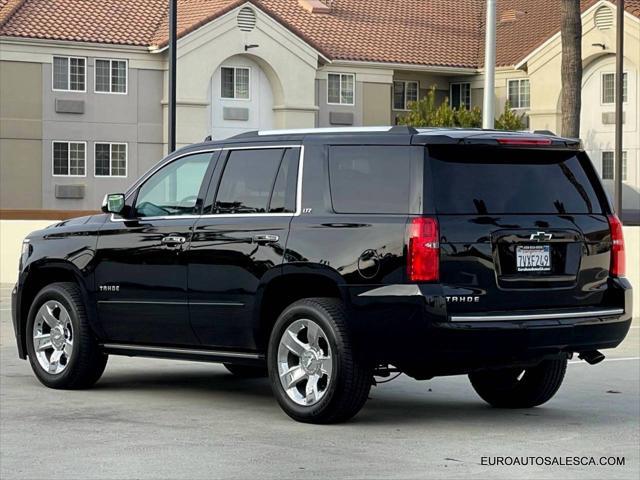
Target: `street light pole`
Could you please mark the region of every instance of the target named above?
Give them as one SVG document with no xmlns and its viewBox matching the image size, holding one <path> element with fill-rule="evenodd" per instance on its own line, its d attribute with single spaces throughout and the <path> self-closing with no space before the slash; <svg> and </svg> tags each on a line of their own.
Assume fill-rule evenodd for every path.
<svg viewBox="0 0 640 480">
<path fill-rule="evenodd" d="M 615 211 L 618 216 L 622 216 L 622 160 L 623 138 L 623 86 L 624 80 L 623 76 L 624 40 L 624 0 L 618 0 L 617 5 L 616 49 L 615 101 L 615 140 L 614 169 L 614 185 Z"/>
<path fill-rule="evenodd" d="M 486 23 L 485 46 L 485 70 L 484 83 L 483 106 L 483 128 L 488 129 L 493 129 L 495 120 L 494 109 L 495 75 L 496 51 L 496 0 L 487 0 L 486 5 Z"/>
<path fill-rule="evenodd" d="M 168 104 L 168 153 L 172 153 L 176 148 L 176 63 L 177 57 L 176 53 L 177 49 L 177 0 L 169 0 L 169 53 Z"/>
</svg>

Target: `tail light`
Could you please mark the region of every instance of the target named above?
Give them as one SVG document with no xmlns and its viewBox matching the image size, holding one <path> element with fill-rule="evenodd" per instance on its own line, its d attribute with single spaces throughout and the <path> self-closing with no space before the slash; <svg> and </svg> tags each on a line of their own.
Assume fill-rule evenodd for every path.
<svg viewBox="0 0 640 480">
<path fill-rule="evenodd" d="M 608 219 L 611 233 L 612 244 L 611 251 L 611 259 L 610 274 L 615 277 L 620 277 L 625 275 L 625 253 L 623 233 L 622 223 L 616 215 L 608 215 Z"/>
<path fill-rule="evenodd" d="M 436 219 L 428 217 L 418 217 L 412 219 L 407 228 L 408 245 L 407 260 L 407 272 L 409 281 L 416 282 L 433 282 L 439 280 L 439 231 Z"/>
<path fill-rule="evenodd" d="M 515 137 L 511 138 L 497 138 L 496 140 L 500 145 L 515 146 L 547 146 L 552 144 L 552 140 L 547 138 L 538 138 Z"/>
</svg>

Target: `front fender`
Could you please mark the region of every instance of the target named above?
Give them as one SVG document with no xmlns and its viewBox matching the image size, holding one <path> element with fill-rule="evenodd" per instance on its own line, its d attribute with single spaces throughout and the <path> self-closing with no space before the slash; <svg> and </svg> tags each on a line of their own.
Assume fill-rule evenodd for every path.
<svg viewBox="0 0 640 480">
<path fill-rule="evenodd" d="M 20 357 L 25 359 L 25 335 L 26 321 L 30 306 L 38 291 L 48 284 L 64 281 L 73 281 L 80 286 L 91 327 L 98 337 L 102 334 L 97 322 L 97 315 L 95 297 L 94 265 L 98 231 L 104 220 L 105 216 L 94 216 L 62 222 L 28 235 L 30 246 L 28 256 L 22 259 L 20 272 L 13 301 L 16 333 Z"/>
</svg>

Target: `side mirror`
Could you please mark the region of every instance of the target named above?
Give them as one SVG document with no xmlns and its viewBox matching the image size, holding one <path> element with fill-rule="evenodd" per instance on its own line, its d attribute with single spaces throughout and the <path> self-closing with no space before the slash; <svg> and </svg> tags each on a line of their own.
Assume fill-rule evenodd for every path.
<svg viewBox="0 0 640 480">
<path fill-rule="evenodd" d="M 125 205 L 125 198 L 124 194 L 107 194 L 104 198 L 101 210 L 105 213 L 121 214 L 124 209 Z"/>
</svg>

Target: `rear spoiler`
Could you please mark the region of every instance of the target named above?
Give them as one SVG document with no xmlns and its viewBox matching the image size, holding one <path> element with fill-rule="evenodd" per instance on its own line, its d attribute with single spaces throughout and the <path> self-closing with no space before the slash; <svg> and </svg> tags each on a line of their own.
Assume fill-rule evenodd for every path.
<svg viewBox="0 0 640 480">
<path fill-rule="evenodd" d="M 418 128 L 418 133 L 413 136 L 411 144 L 422 145 L 475 145 L 498 146 L 518 148 L 544 148 L 582 150 L 582 142 L 578 139 L 566 138 L 558 136 L 539 133 L 501 131 L 495 130 L 491 131 L 481 130 L 476 133 L 449 131 L 445 132 L 434 130 L 420 131 Z"/>
</svg>

